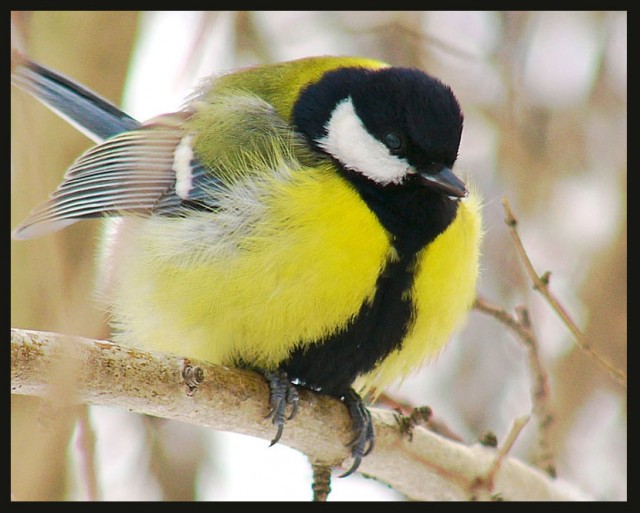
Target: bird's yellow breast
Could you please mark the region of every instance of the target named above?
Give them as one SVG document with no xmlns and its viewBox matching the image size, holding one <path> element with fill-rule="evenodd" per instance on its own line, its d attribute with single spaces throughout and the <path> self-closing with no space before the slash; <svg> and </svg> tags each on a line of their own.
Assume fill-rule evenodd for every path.
<svg viewBox="0 0 640 513">
<path fill-rule="evenodd" d="M 129 238 L 129 248 L 118 264 L 119 282 L 128 285 L 115 287 L 114 320 L 126 342 L 157 350 L 175 352 L 179 349 L 182 354 L 218 363 L 230 363 L 238 359 L 261 368 L 272 368 L 285 359 L 296 344 L 322 339 L 344 325 L 374 293 L 376 280 L 387 259 L 393 254 L 387 234 L 356 192 L 330 168 L 301 171 L 283 178 L 276 173 L 234 192 L 220 211 L 195 213 L 186 218 L 154 218 L 129 220 L 138 225 L 121 229 L 137 233 Z"/>
</svg>

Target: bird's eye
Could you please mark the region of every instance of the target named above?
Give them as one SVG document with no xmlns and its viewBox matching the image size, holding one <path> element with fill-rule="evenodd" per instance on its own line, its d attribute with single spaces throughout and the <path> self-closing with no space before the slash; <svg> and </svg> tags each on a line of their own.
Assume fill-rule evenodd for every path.
<svg viewBox="0 0 640 513">
<path fill-rule="evenodd" d="M 391 152 L 396 153 L 402 149 L 404 145 L 403 140 L 399 134 L 392 132 L 387 132 L 382 136 L 382 141 L 387 147 Z"/>
</svg>

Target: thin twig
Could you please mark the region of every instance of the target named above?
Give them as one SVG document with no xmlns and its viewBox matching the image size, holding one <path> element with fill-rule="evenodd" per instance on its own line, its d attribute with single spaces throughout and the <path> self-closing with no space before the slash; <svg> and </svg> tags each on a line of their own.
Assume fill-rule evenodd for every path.
<svg viewBox="0 0 640 513">
<path fill-rule="evenodd" d="M 400 419 L 409 419 L 417 414 L 419 415 L 425 412 L 425 409 L 428 408 L 430 412 L 427 419 L 420 422 L 420 425 L 423 425 L 428 429 L 445 437 L 459 442 L 463 442 L 464 438 L 447 425 L 445 421 L 435 415 L 428 406 L 421 406 L 415 407 L 407 402 L 398 400 L 385 392 L 382 392 L 376 400 L 375 404 L 396 412 Z"/>
<path fill-rule="evenodd" d="M 326 502 L 331 489 L 331 466 L 324 464 L 312 464 L 313 478 L 312 488 L 313 492 L 313 502 Z"/>
<path fill-rule="evenodd" d="M 505 222 L 509 227 L 518 255 L 529 277 L 533 283 L 533 288 L 541 293 L 553 309 L 560 317 L 564 323 L 572 333 L 579 347 L 603 367 L 607 370 L 610 375 L 618 382 L 625 387 L 627 386 L 627 378 L 626 373 L 618 369 L 605 358 L 596 351 L 591 345 L 587 343 L 583 334 L 564 307 L 560 303 L 550 290 L 548 285 L 550 276 L 550 272 L 546 272 L 542 275 L 538 274 L 528 256 L 517 230 L 517 221 L 506 198 L 505 197 L 502 201 L 506 216 Z"/>
<path fill-rule="evenodd" d="M 549 380 L 538 353 L 538 342 L 530 322 L 528 311 L 523 307 L 517 307 L 515 316 L 498 306 L 481 297 L 477 297 L 473 308 L 492 316 L 505 325 L 522 341 L 527 350 L 529 366 L 532 376 L 532 385 L 531 389 L 532 409 L 538 425 L 539 449 L 536 459 L 538 466 L 550 475 L 555 476 L 555 468 L 554 457 L 551 449 L 550 430 L 554 418 L 550 405 L 550 393 Z"/>
<path fill-rule="evenodd" d="M 500 469 L 525 425 L 529 422 L 530 417 L 528 415 L 514 419 L 512 427 L 503 444 L 497 449 L 494 459 L 485 474 L 479 476 L 467 486 L 470 500 L 490 500 L 495 501 L 504 499 L 499 490 L 496 493 L 496 480 L 498 472 Z"/>
<path fill-rule="evenodd" d="M 554 420 L 554 416 L 550 406 L 550 392 L 549 379 L 541 360 L 538 350 L 537 339 L 531 325 L 528 309 L 522 307 L 516 307 L 516 315 L 520 324 L 531 336 L 523 339 L 527 349 L 528 360 L 532 375 L 532 395 L 533 413 L 538 423 L 538 454 L 536 459 L 538 466 L 554 478 L 557 474 L 550 436 L 550 430 Z"/>
<path fill-rule="evenodd" d="M 504 442 L 498 449 L 496 456 L 492 465 L 487 473 L 486 478 L 489 483 L 493 483 L 495 479 L 496 474 L 499 469 L 502 462 L 510 452 L 514 444 L 521 432 L 529 421 L 531 417 L 527 415 L 515 419 L 511 429 Z"/>
</svg>

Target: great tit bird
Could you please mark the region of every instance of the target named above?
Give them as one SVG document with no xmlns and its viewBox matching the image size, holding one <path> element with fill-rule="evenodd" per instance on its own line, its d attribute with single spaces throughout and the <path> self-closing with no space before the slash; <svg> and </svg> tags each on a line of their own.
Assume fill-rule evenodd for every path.
<svg viewBox="0 0 640 513">
<path fill-rule="evenodd" d="M 207 79 L 181 110 L 141 123 L 76 83 L 23 57 L 13 64 L 12 81 L 60 113 L 99 143 L 77 159 L 47 203 L 35 210 L 13 235 L 29 239 L 67 226 L 81 219 L 104 216 L 112 218 L 105 235 L 101 291 L 108 303 L 115 342 L 261 371 L 270 382 L 271 415 L 277 430 L 273 443 L 280 439 L 288 408 L 297 408 L 297 385 L 342 399 L 351 414 L 354 432 L 351 474 L 374 445 L 372 419 L 360 395 L 378 393 L 387 385 L 417 369 L 426 358 L 435 356 L 464 318 L 475 297 L 481 230 L 480 201 L 451 170 L 457 158 L 464 118 L 451 88 L 419 69 L 393 67 L 375 60 L 349 57 L 314 57 L 246 68 Z"/>
</svg>

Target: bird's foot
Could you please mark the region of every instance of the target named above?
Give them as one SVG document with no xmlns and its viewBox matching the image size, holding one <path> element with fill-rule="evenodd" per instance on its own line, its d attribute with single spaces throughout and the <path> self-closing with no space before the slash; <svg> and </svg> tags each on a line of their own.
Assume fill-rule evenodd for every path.
<svg viewBox="0 0 640 513">
<path fill-rule="evenodd" d="M 269 383 L 270 391 L 270 402 L 271 408 L 267 416 L 272 418 L 272 422 L 277 428 L 276 434 L 269 446 L 271 446 L 278 442 L 281 437 L 286 420 L 292 419 L 296 414 L 298 409 L 298 393 L 294 384 L 290 382 L 286 373 L 282 371 L 268 371 L 263 374 Z M 289 415 L 286 415 L 287 406 L 291 406 L 291 411 Z"/>
<path fill-rule="evenodd" d="M 352 455 L 354 461 L 351 467 L 343 474 L 339 477 L 345 477 L 350 475 L 357 470 L 364 456 L 368 455 L 374 447 L 374 433 L 371 415 L 360 396 L 351 388 L 343 397 L 342 400 L 347 407 L 352 421 L 352 426 L 355 436 L 348 445 L 351 449 Z"/>
</svg>

